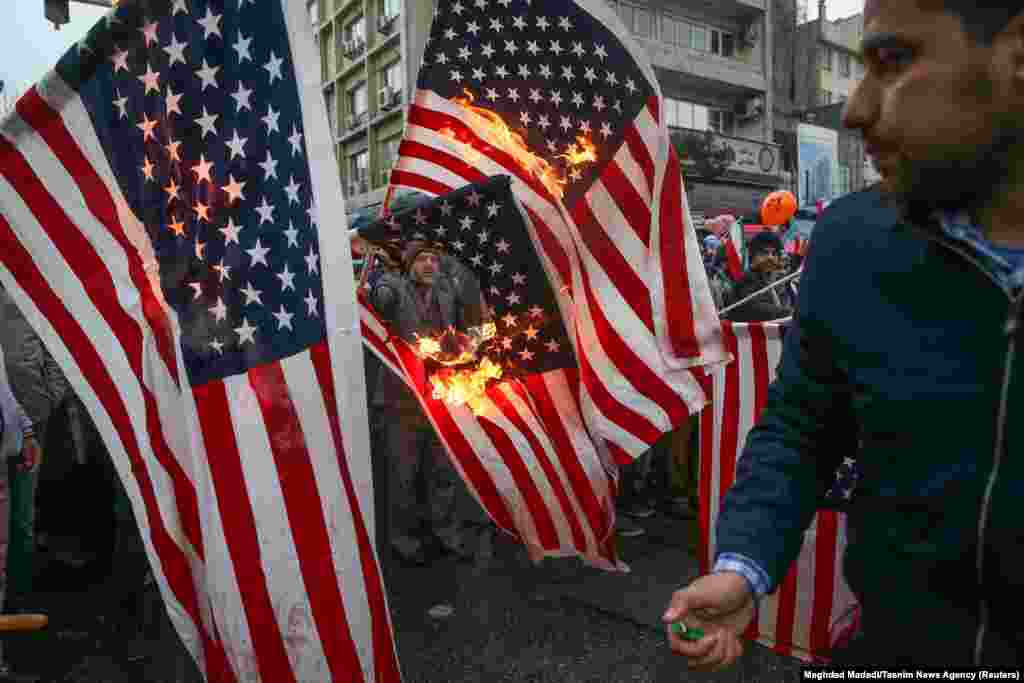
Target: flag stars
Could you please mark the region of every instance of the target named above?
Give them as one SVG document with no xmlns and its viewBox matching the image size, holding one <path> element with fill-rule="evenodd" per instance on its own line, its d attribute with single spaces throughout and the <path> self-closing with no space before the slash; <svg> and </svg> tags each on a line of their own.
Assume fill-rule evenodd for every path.
<svg viewBox="0 0 1024 683">
<path fill-rule="evenodd" d="M 183 237 L 185 233 L 185 224 L 179 220 L 175 220 L 168 224 L 168 228 L 178 237 Z"/>
<path fill-rule="evenodd" d="M 259 264 L 269 267 L 266 257 L 270 250 L 269 248 L 263 246 L 259 237 L 251 249 L 245 250 L 251 259 L 250 268 L 254 267 Z"/>
<path fill-rule="evenodd" d="M 302 136 L 295 125 L 293 123 L 293 133 L 287 138 L 292 148 L 293 157 L 301 152 L 301 144 Z"/>
<path fill-rule="evenodd" d="M 462 240 L 457 240 L 452 243 L 452 247 L 458 252 L 460 252 L 465 248 L 465 244 Z"/>
<path fill-rule="evenodd" d="M 584 102 L 582 95 L 578 92 L 574 92 L 572 96 L 572 103 L 578 108 L 582 106 Z"/>
<path fill-rule="evenodd" d="M 618 85 L 618 79 L 615 73 L 609 70 L 605 73 L 607 74 L 605 79 L 608 84 L 613 85 Z"/>
<path fill-rule="evenodd" d="M 287 242 L 286 246 L 291 246 L 298 247 L 298 230 L 294 228 L 294 227 L 291 221 L 289 221 L 289 226 L 287 230 L 285 230 L 283 234 L 286 236 Z"/>
<path fill-rule="evenodd" d="M 541 50 L 537 41 L 531 40 L 527 42 L 526 50 L 530 53 L 531 56 L 536 56 Z"/>
<path fill-rule="evenodd" d="M 318 310 L 318 300 L 313 294 L 312 290 L 309 290 L 306 297 L 304 298 L 307 308 L 307 315 L 314 317 L 319 317 Z"/>
<path fill-rule="evenodd" d="M 575 77 L 571 66 L 562 66 L 562 78 L 568 82 L 571 82 Z"/>
<path fill-rule="evenodd" d="M 476 207 L 478 208 L 482 199 L 482 195 L 474 189 L 466 198 L 467 204 L 469 206 Z"/>
<path fill-rule="evenodd" d="M 475 0 L 475 5 L 478 9 L 482 10 L 486 9 L 486 0 Z"/>
<path fill-rule="evenodd" d="M 549 352 L 554 353 L 558 352 L 560 349 L 560 344 L 556 340 L 552 339 L 545 343 L 545 347 Z"/>
<path fill-rule="evenodd" d="M 450 216 L 452 213 L 454 207 L 445 199 L 439 206 L 442 216 Z"/>
<path fill-rule="evenodd" d="M 208 39 L 212 34 L 222 38 L 219 27 L 219 25 L 222 15 L 214 15 L 209 7 L 207 7 L 206 14 L 202 19 L 198 19 L 197 22 L 204 28 L 204 39 Z"/>
<path fill-rule="evenodd" d="M 205 91 L 207 87 L 211 87 L 218 88 L 219 86 L 216 80 L 216 75 L 219 71 L 221 67 L 211 67 L 204 58 L 202 61 L 202 68 L 196 71 L 196 75 L 201 79 L 201 91 Z"/>
<path fill-rule="evenodd" d="M 115 51 L 109 58 L 114 65 L 114 72 L 115 74 L 122 69 L 130 72 L 128 61 L 129 51 L 115 47 Z"/>
<path fill-rule="evenodd" d="M 516 286 L 522 286 L 526 284 L 527 279 L 525 275 L 518 272 L 512 275 L 513 283 Z"/>
<path fill-rule="evenodd" d="M 534 341 L 539 334 L 539 330 L 538 330 L 531 325 L 524 330 L 524 333 L 528 341 Z"/>
<path fill-rule="evenodd" d="M 548 115 L 541 115 L 538 120 L 538 125 L 542 130 L 546 130 L 550 125 L 550 121 Z"/>
<path fill-rule="evenodd" d="M 228 204 L 244 198 L 242 191 L 246 183 L 235 180 L 232 175 L 229 174 L 229 183 L 222 188 L 228 196 Z"/>
<path fill-rule="evenodd" d="M 563 52 L 563 49 L 560 44 L 560 41 L 556 40 L 552 40 L 550 43 L 549 51 L 553 53 L 557 56 L 560 56 L 561 52 Z"/>
<path fill-rule="evenodd" d="M 517 293 L 513 292 L 506 296 L 507 301 L 510 306 L 518 304 L 521 300 L 520 296 Z"/>
<path fill-rule="evenodd" d="M 545 64 L 542 64 L 539 69 L 539 74 L 544 78 L 552 78 L 553 73 L 549 65 Z"/>
<path fill-rule="evenodd" d="M 638 89 L 635 82 L 632 78 L 626 78 L 625 86 L 630 92 L 632 95 Z"/>
<path fill-rule="evenodd" d="M 492 275 L 498 275 L 502 271 L 503 267 L 501 263 L 495 261 L 488 267 Z"/>
<path fill-rule="evenodd" d="M 498 253 L 509 253 L 511 244 L 503 238 L 495 244 Z"/>
<path fill-rule="evenodd" d="M 492 44 L 488 42 L 482 45 L 481 49 L 483 56 L 487 59 L 491 59 L 491 58 L 495 52 L 495 50 Z"/>
<path fill-rule="evenodd" d="M 524 18 L 520 16 L 516 16 L 513 20 L 513 27 L 518 30 L 525 30 L 527 25 Z"/>
<path fill-rule="evenodd" d="M 602 122 L 601 127 L 599 132 L 605 139 L 609 138 L 612 134 L 612 130 L 610 124 L 607 122 Z"/>
<path fill-rule="evenodd" d="M 499 96 L 497 90 L 493 88 L 487 88 L 485 97 L 493 102 L 498 99 Z"/>
<path fill-rule="evenodd" d="M 225 279 L 230 280 L 230 273 L 231 267 L 224 264 L 224 259 L 222 258 L 220 262 L 212 267 L 218 274 L 220 283 L 221 282 L 222 284 Z"/>
<path fill-rule="evenodd" d="M 594 81 L 598 79 L 595 68 L 588 66 L 585 70 L 583 78 L 589 82 L 587 83 L 592 85 Z"/>
<path fill-rule="evenodd" d="M 239 290 L 245 297 L 246 299 L 243 305 L 249 305 L 254 303 L 260 306 L 264 306 L 261 298 L 262 292 L 261 290 L 257 290 L 252 286 L 251 282 L 247 282 L 246 287 Z"/>
<path fill-rule="evenodd" d="M 202 284 L 199 282 L 191 282 L 187 285 L 194 290 L 193 301 L 198 300 L 202 294 Z"/>
<path fill-rule="evenodd" d="M 224 236 L 225 242 L 225 246 L 232 243 L 239 244 L 238 236 L 243 227 L 235 224 L 233 218 L 229 217 L 227 225 L 219 230 Z"/>
<path fill-rule="evenodd" d="M 580 129 L 583 134 L 589 135 L 591 132 L 591 126 L 590 122 L 585 120 L 581 120 L 579 126 L 580 124 Z"/>
<path fill-rule="evenodd" d="M 622 108 L 621 99 L 617 99 L 613 106 L 613 107 L 617 112 L 621 114 L 622 112 Z"/>
<path fill-rule="evenodd" d="M 550 25 L 547 18 L 543 16 L 539 16 L 536 21 L 536 25 L 540 30 L 545 31 L 550 27 Z"/>
<path fill-rule="evenodd" d="M 565 132 L 572 128 L 571 118 L 567 116 L 561 116 L 561 119 L 559 125 L 563 130 Z"/>
<path fill-rule="evenodd" d="M 141 168 L 143 172 L 146 179 L 150 181 L 155 181 L 153 174 L 154 165 L 148 158 L 148 156 L 144 156 L 144 164 Z"/>
<path fill-rule="evenodd" d="M 462 12 L 465 11 L 465 7 L 460 0 L 457 0 L 453 5 L 451 11 L 458 16 L 461 17 Z"/>
<path fill-rule="evenodd" d="M 445 39 L 450 40 L 448 41 L 454 40 L 457 36 L 457 32 L 451 27 L 449 27 L 445 30 L 444 35 Z"/>
<path fill-rule="evenodd" d="M 187 43 L 177 41 L 176 37 L 172 32 L 170 44 L 162 49 L 168 54 L 169 60 L 168 66 L 170 67 L 179 62 L 183 64 L 187 64 L 184 54 L 184 49 L 187 45 Z"/>
<path fill-rule="evenodd" d="M 294 203 L 298 204 L 299 202 L 298 192 L 301 186 L 300 184 L 295 181 L 294 176 L 292 176 L 289 184 L 284 189 L 288 196 L 289 204 Z"/>
<path fill-rule="evenodd" d="M 253 326 L 248 322 L 247 318 L 243 318 L 243 322 L 241 326 L 233 329 L 239 337 L 239 345 L 243 345 L 247 342 L 254 344 L 254 335 L 257 328 Z"/>
<path fill-rule="evenodd" d="M 197 201 L 192 210 L 197 214 L 199 220 L 200 219 L 209 222 L 209 213 L 210 207 L 202 202 Z"/>
<path fill-rule="evenodd" d="M 175 94 L 169 84 L 168 86 L 165 101 L 166 113 L 168 117 L 172 113 L 176 113 L 180 116 L 183 115 L 180 106 L 180 102 L 183 96 L 183 93 Z"/>
<path fill-rule="evenodd" d="M 518 64 L 518 73 L 519 77 L 525 79 L 529 78 L 530 74 L 529 67 L 525 64 Z"/>
<path fill-rule="evenodd" d="M 488 241 L 490 233 L 486 230 L 481 230 L 478 235 L 478 239 L 481 245 L 486 243 Z"/>
<path fill-rule="evenodd" d="M 602 112 L 606 107 L 606 105 L 603 97 L 599 95 L 595 95 L 593 102 L 593 106 L 598 112 Z"/>
<path fill-rule="evenodd" d="M 143 131 L 144 138 L 144 142 L 150 139 L 155 139 L 154 130 L 158 124 L 158 120 L 154 119 L 152 120 L 148 119 L 148 115 L 144 113 L 144 119 L 142 123 L 137 124 L 138 128 Z"/>
<path fill-rule="evenodd" d="M 274 206 L 267 203 L 266 196 L 261 197 L 261 205 L 255 209 L 260 217 L 260 226 L 265 222 L 273 222 L 273 216 Z"/>
<path fill-rule="evenodd" d="M 308 274 L 319 274 L 318 261 L 318 256 L 314 251 L 312 246 L 310 246 L 310 251 L 304 258 L 308 270 Z"/>
<path fill-rule="evenodd" d="M 238 56 L 239 64 L 247 60 L 249 61 L 253 61 L 249 48 L 252 38 L 244 38 L 241 32 L 239 30 L 236 42 L 232 46 Z"/>
<path fill-rule="evenodd" d="M 146 73 L 137 77 L 139 81 L 143 82 L 145 86 L 145 90 L 144 94 L 149 94 L 150 91 L 154 91 L 159 92 L 159 79 L 160 73 L 152 71 L 151 65 L 147 64 L 146 69 Z"/>
<path fill-rule="evenodd" d="M 498 65 L 495 70 L 495 74 L 500 78 L 506 78 L 509 73 L 507 69 L 504 65 Z"/>
<path fill-rule="evenodd" d="M 208 113 L 205 106 L 203 106 L 203 115 L 194 121 L 202 128 L 202 139 L 205 139 L 206 135 L 211 133 L 216 136 L 217 132 L 215 126 L 215 121 L 220 116 Z"/>
<path fill-rule="evenodd" d="M 180 162 L 181 160 L 178 149 L 182 143 L 180 141 L 170 140 L 168 144 L 164 147 L 168 151 L 169 159 L 172 161 Z"/>
<path fill-rule="evenodd" d="M 201 153 L 201 157 L 199 163 L 192 167 L 193 172 L 195 172 L 197 176 L 197 181 L 205 180 L 212 183 L 212 179 L 210 173 L 213 163 L 205 160 L 205 155 Z"/>
<path fill-rule="evenodd" d="M 271 51 L 269 60 L 263 67 L 269 73 L 269 83 L 273 85 L 274 79 L 283 80 L 281 69 L 283 63 L 283 59 L 277 57 L 275 53 Z"/>
<path fill-rule="evenodd" d="M 278 312 L 272 312 L 273 317 L 278 321 L 278 331 L 286 328 L 293 331 L 293 329 L 291 321 L 294 316 L 292 313 L 288 313 L 282 304 Z"/>
<path fill-rule="evenodd" d="M 466 231 L 471 229 L 473 223 L 473 219 L 467 215 L 460 218 L 460 224 L 461 230 Z"/>
<path fill-rule="evenodd" d="M 478 23 L 474 20 L 469 22 L 466 27 L 466 31 L 474 36 L 480 31 L 480 27 Z"/>
<path fill-rule="evenodd" d="M 266 160 L 257 164 L 265 171 L 264 181 L 272 177 L 277 179 L 276 169 L 278 162 L 274 160 L 268 148 Z"/>
<path fill-rule="evenodd" d="M 605 47 L 601 44 L 597 44 L 594 49 L 594 53 L 599 59 L 603 61 L 607 56 L 607 52 Z"/>
<path fill-rule="evenodd" d="M 518 102 L 519 98 L 518 90 L 515 88 L 509 88 L 508 91 L 508 98 L 514 102 Z"/>
<path fill-rule="evenodd" d="M 527 349 L 524 349 L 518 353 L 521 360 L 526 361 L 531 361 L 535 356 L 534 352 Z"/>
<path fill-rule="evenodd" d="M 490 19 L 490 29 L 496 32 L 500 34 L 503 29 L 503 26 L 500 20 L 496 18 Z"/>
<path fill-rule="evenodd" d="M 263 117 L 261 117 L 261 121 L 268 127 L 268 135 L 272 132 L 280 132 L 278 124 L 278 120 L 280 116 L 280 112 L 275 112 L 270 104 L 268 107 L 268 113 Z"/>
<path fill-rule="evenodd" d="M 248 140 L 248 138 L 240 138 L 238 134 L 238 130 L 236 129 L 233 134 L 232 139 L 225 143 L 231 153 L 230 159 L 234 159 L 237 155 L 245 159 L 244 146 Z"/>
<path fill-rule="evenodd" d="M 511 328 L 515 327 L 517 320 L 516 316 L 509 312 L 501 319 L 507 328 Z"/>
<path fill-rule="evenodd" d="M 503 350 L 511 350 L 513 345 L 513 341 L 511 337 L 505 337 L 501 339 L 501 346 Z"/>
<path fill-rule="evenodd" d="M 144 37 L 146 47 L 149 47 L 153 43 L 159 42 L 157 34 L 158 28 L 158 21 L 152 21 L 146 23 L 140 30 Z"/>
<path fill-rule="evenodd" d="M 208 309 L 213 315 L 216 323 L 223 321 L 227 316 L 227 308 L 221 297 L 218 297 L 216 304 Z M 220 266 L 214 266 L 215 271 Z"/>
<path fill-rule="evenodd" d="M 215 338 L 208 345 L 219 355 L 223 355 L 223 350 L 224 344 L 219 339 Z"/>
<path fill-rule="evenodd" d="M 253 93 L 253 90 L 247 89 L 243 83 L 239 80 L 238 85 L 238 89 L 230 95 L 236 101 L 236 113 L 244 109 L 251 110 L 250 98 Z"/>
<path fill-rule="evenodd" d="M 195 255 L 197 259 L 201 261 L 205 259 L 204 252 L 206 243 L 198 241 L 198 238 L 195 245 Z"/>
<path fill-rule="evenodd" d="M 483 262 L 483 258 L 484 258 L 482 254 L 476 254 L 469 259 L 472 264 L 477 267 L 481 267 Z"/>
<path fill-rule="evenodd" d="M 576 56 L 577 58 L 581 58 L 585 55 L 585 50 L 581 42 L 577 41 L 573 43 L 571 50 Z"/>
<path fill-rule="evenodd" d="M 126 96 L 121 96 L 113 101 L 114 106 L 118 108 L 119 112 L 119 118 L 127 118 L 127 113 L 126 106 L 128 99 Z"/>
<path fill-rule="evenodd" d="M 468 61 L 473 53 L 471 51 L 468 47 L 464 46 L 459 49 L 458 57 L 464 61 Z"/>
<path fill-rule="evenodd" d="M 543 99 L 539 89 L 530 88 L 530 93 L 529 98 L 535 105 Z"/>
<path fill-rule="evenodd" d="M 455 69 L 450 71 L 450 80 L 461 83 L 463 77 L 459 69 Z"/>
<path fill-rule="evenodd" d="M 290 289 L 295 292 L 294 280 L 295 274 L 290 272 L 286 262 L 284 269 L 281 273 L 276 273 L 275 275 L 281 282 L 282 292 Z"/>
<path fill-rule="evenodd" d="M 506 40 L 504 47 L 505 52 L 514 56 L 518 50 L 518 48 L 513 40 Z"/>
<path fill-rule="evenodd" d="M 444 65 L 449 61 L 446 55 L 442 52 L 438 52 L 435 57 L 435 61 L 440 64 Z"/>
</svg>

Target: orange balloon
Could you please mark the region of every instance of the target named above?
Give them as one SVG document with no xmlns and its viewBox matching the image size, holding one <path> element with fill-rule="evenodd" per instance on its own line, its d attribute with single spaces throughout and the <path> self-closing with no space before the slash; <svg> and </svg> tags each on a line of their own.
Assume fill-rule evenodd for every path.
<svg viewBox="0 0 1024 683">
<path fill-rule="evenodd" d="M 780 225 L 787 222 L 795 215 L 797 208 L 797 204 L 795 196 L 789 191 L 781 190 L 770 193 L 763 202 L 761 210 L 762 223 L 766 225 Z"/>
</svg>

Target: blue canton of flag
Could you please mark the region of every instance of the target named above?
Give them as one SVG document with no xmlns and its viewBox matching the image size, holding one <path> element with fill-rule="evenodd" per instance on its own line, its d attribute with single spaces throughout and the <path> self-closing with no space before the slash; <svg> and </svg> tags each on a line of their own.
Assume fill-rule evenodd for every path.
<svg viewBox="0 0 1024 683">
<path fill-rule="evenodd" d="M 845 502 L 850 500 L 853 496 L 855 492 L 862 475 L 855 458 L 846 457 L 836 470 L 835 475 L 835 480 L 833 484 L 826 494 L 826 499 L 837 502 Z"/>
<path fill-rule="evenodd" d="M 575 367 L 575 358 L 552 289 L 534 249 L 519 206 L 512 193 L 509 176 L 497 176 L 484 183 L 473 184 L 411 209 L 394 214 L 360 231 L 360 235 L 371 242 L 423 240 L 437 243 L 474 273 L 498 332 L 483 348 L 483 355 L 504 368 L 506 377 L 545 372 L 556 369 Z"/>
<path fill-rule="evenodd" d="M 172 0 L 171 17 L 160 20 L 138 16 L 139 9 L 128 3 L 107 17 L 107 32 L 92 32 L 96 40 L 113 41 L 112 47 L 85 41 L 61 60 L 56 70 L 81 96 L 130 208 L 145 225 L 160 265 L 160 283 L 167 302 L 176 311 L 182 328 L 182 354 L 192 385 L 244 372 L 249 368 L 289 356 L 324 339 L 323 298 L 310 180 L 298 93 L 281 6 L 270 2 L 259 12 L 227 12 L 220 0 Z M 99 60 L 110 48 L 110 58 Z"/>
<path fill-rule="evenodd" d="M 568 208 L 575 205 L 623 143 L 626 130 L 656 93 L 620 40 L 574 2 L 518 0 L 439 0 L 417 85 L 420 90 L 431 90 L 448 99 L 470 95 L 476 104 L 500 115 L 509 127 L 523 137 L 533 153 L 552 165 L 567 182 L 563 201 Z M 571 158 L 583 152 L 581 137 L 593 143 L 596 159 L 589 163 L 572 163 Z"/>
</svg>

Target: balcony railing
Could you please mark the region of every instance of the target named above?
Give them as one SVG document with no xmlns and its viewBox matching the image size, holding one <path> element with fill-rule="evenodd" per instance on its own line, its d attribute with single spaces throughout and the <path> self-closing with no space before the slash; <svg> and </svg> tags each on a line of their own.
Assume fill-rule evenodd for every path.
<svg viewBox="0 0 1024 683">
<path fill-rule="evenodd" d="M 731 171 L 773 176 L 782 176 L 781 146 L 776 144 L 752 139 L 722 135 L 715 133 L 714 138 L 716 143 L 727 147 L 730 151 L 731 161 L 725 172 Z M 702 135 L 706 132 L 688 128 L 671 128 L 672 133 Z M 683 160 L 684 164 L 693 163 Z"/>
</svg>

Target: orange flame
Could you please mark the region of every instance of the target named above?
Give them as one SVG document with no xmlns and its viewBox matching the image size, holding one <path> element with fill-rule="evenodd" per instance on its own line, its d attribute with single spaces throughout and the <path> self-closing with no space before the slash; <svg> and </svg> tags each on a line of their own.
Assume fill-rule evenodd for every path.
<svg viewBox="0 0 1024 683">
<path fill-rule="evenodd" d="M 463 89 L 467 97 L 457 97 L 452 100 L 469 113 L 470 127 L 489 144 L 507 153 L 524 169 L 531 174 L 555 197 L 562 198 L 568 181 L 552 164 L 532 152 L 525 139 L 518 133 L 510 128 L 500 115 L 493 111 L 474 105 L 474 95 L 467 89 Z M 596 148 L 588 138 L 581 135 L 567 153 L 559 158 L 565 158 L 573 168 L 581 163 L 596 161 Z M 480 155 L 470 142 L 458 140 L 455 132 L 450 129 L 443 129 L 441 134 L 461 143 L 469 155 Z"/>
<path fill-rule="evenodd" d="M 478 327 L 472 327 L 465 333 L 450 327 L 436 336 L 417 336 L 414 348 L 420 358 L 428 359 L 445 366 L 457 366 L 472 362 L 477 358 L 476 352 L 483 343 L 491 339 L 496 335 L 497 330 L 496 323 L 488 322 Z"/>
<path fill-rule="evenodd" d="M 447 404 L 456 407 L 467 404 L 476 415 L 482 414 L 485 410 L 484 397 L 489 383 L 502 377 L 503 370 L 501 366 L 484 357 L 475 367 L 458 369 L 444 368 L 432 374 L 429 378 L 433 388 L 432 397 L 443 401 Z"/>
</svg>

